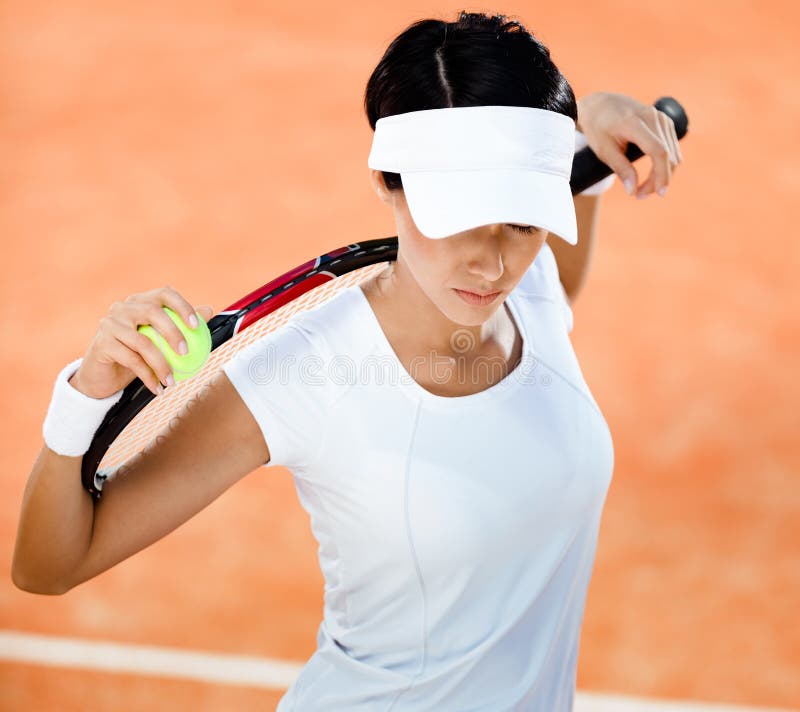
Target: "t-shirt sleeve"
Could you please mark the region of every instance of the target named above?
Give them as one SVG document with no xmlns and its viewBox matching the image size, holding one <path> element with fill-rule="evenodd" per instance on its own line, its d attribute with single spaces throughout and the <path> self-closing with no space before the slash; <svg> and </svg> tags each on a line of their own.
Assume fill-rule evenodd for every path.
<svg viewBox="0 0 800 712">
<path fill-rule="evenodd" d="M 540 250 L 545 254 L 541 254 L 542 260 L 543 268 L 547 281 L 555 299 L 560 305 L 567 331 L 572 332 L 574 323 L 573 320 L 573 312 L 569 303 L 566 292 L 560 280 L 557 262 L 551 248 L 546 241 Z"/>
<path fill-rule="evenodd" d="M 322 444 L 326 421 L 327 403 L 330 396 L 328 382 L 323 376 L 324 360 L 321 353 L 321 336 L 296 319 L 240 349 L 222 368 L 259 425 L 270 452 L 270 459 L 265 465 L 282 465 L 293 471 L 304 471 L 315 458 Z"/>
</svg>

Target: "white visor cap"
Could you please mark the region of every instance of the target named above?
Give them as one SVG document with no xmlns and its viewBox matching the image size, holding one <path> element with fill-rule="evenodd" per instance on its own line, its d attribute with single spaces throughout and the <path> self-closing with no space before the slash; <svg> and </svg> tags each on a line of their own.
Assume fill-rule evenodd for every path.
<svg viewBox="0 0 800 712">
<path fill-rule="evenodd" d="M 401 174 L 408 209 L 419 231 L 427 237 L 438 239 L 479 226 L 495 223 L 517 223 L 534 225 L 554 233 L 573 245 L 577 243 L 577 225 L 570 180 L 575 147 L 575 122 L 566 115 L 538 108 L 511 106 L 477 106 L 423 110 L 389 116 L 377 120 L 368 162 L 369 168 Z"/>
</svg>

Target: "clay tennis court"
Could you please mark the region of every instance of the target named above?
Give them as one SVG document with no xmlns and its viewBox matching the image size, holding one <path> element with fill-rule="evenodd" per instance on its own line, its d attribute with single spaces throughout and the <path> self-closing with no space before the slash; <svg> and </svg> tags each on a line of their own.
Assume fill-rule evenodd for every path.
<svg viewBox="0 0 800 712">
<path fill-rule="evenodd" d="M 256 470 L 187 524 L 150 548 L 61 597 L 36 596 L 14 588 L 9 574 L 23 485 L 41 444 L 41 427 L 57 371 L 84 352 L 109 304 L 130 294 L 170 283 L 196 304 L 210 303 L 218 310 L 293 266 L 343 244 L 395 234 L 390 213 L 371 192 L 366 161 L 372 134 L 362 109 L 363 86 L 387 43 L 412 21 L 429 16 L 451 19 L 462 6 L 423 2 L 372 3 L 51 2 L 4 2 L 0 27 L 0 234 L 2 241 L 2 505 L 0 509 L 0 710 L 271 710 L 314 647 L 324 591 L 314 540 L 288 471 L 278 467 Z M 700 709 L 706 703 L 800 710 L 800 478 L 797 273 L 800 255 L 794 221 L 800 184 L 796 130 L 800 122 L 800 12 L 796 3 L 606 1 L 598 3 L 510 3 L 466 8 L 515 15 L 546 43 L 579 97 L 597 89 L 625 93 L 647 102 L 671 94 L 685 106 L 690 122 L 680 165 L 665 198 L 630 199 L 618 183 L 604 199 L 598 243 L 588 284 L 574 305 L 573 343 L 585 376 L 614 436 L 615 461 L 586 608 L 578 667 L 578 710 Z M 651 166 L 645 158 L 637 164 L 641 182 Z"/>
</svg>

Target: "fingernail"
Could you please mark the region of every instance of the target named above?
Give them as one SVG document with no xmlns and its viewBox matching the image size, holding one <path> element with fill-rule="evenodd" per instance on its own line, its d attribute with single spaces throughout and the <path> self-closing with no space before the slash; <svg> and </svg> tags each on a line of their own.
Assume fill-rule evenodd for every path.
<svg viewBox="0 0 800 712">
<path fill-rule="evenodd" d="M 170 372 L 167 377 L 167 385 L 170 386 L 174 386 L 175 383 L 173 375 Z"/>
<path fill-rule="evenodd" d="M 625 179 L 624 184 L 627 193 L 630 195 L 632 194 L 635 187 L 634 179 L 630 178 Z"/>
<path fill-rule="evenodd" d="M 179 344 L 178 350 L 179 354 L 183 355 L 187 354 L 188 350 L 188 348 L 185 340 L 182 340 Z"/>
<path fill-rule="evenodd" d="M 665 195 L 667 188 L 666 186 L 662 186 L 657 192 L 662 198 Z"/>
<path fill-rule="evenodd" d="M 161 396 L 164 390 L 164 389 L 160 382 L 157 386 L 156 391 L 156 396 Z"/>
<path fill-rule="evenodd" d="M 197 318 L 195 314 L 192 314 L 189 319 L 189 323 L 192 329 L 194 329 L 198 327 L 198 322 Z"/>
</svg>

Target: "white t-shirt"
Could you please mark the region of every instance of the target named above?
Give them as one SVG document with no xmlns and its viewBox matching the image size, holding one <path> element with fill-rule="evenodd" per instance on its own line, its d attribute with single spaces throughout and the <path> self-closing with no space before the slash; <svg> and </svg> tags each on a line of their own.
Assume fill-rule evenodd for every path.
<svg viewBox="0 0 800 712">
<path fill-rule="evenodd" d="M 402 710 L 566 712 L 572 709 L 580 629 L 602 511 L 613 468 L 613 444 L 606 422 L 583 378 L 568 335 L 573 320 L 547 243 L 506 301 L 524 340 L 522 360 L 504 379 L 484 391 L 461 397 L 436 396 L 413 380 L 397 358 L 360 286 L 354 284 L 241 351 L 223 368 L 260 425 L 272 456 L 268 466 L 283 465 L 291 470 L 301 504 L 308 511 L 325 583 L 323 619 L 317 632 L 318 647 L 279 704 L 278 712 L 398 712 Z"/>
</svg>

